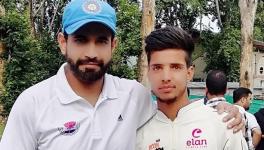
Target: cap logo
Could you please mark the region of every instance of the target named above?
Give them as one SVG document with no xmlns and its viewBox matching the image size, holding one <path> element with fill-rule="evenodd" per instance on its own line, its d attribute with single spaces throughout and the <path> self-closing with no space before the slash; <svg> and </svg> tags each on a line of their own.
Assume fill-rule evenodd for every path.
<svg viewBox="0 0 264 150">
<path fill-rule="evenodd" d="M 86 1 L 83 5 L 83 10 L 87 13 L 99 13 L 101 10 L 101 8 L 99 4 L 95 1 Z"/>
</svg>

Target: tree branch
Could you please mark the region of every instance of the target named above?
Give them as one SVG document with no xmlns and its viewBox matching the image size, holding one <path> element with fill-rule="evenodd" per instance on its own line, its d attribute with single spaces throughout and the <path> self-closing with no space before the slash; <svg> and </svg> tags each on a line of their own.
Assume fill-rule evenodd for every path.
<svg viewBox="0 0 264 150">
<path fill-rule="evenodd" d="M 54 10 L 54 14 L 53 12 L 54 15 L 53 15 L 51 23 L 49 27 L 49 33 L 52 29 L 52 27 L 57 13 L 59 5 L 61 0 L 59 0 Z"/>
<path fill-rule="evenodd" d="M 220 14 L 219 4 L 218 0 L 215 0 L 216 4 L 217 14 L 219 22 L 220 28 L 223 29 L 223 27 Z"/>
</svg>

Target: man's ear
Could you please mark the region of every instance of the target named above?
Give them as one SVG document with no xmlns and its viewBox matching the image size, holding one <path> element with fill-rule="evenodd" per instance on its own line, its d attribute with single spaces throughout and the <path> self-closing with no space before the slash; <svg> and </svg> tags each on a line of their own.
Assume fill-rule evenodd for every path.
<svg viewBox="0 0 264 150">
<path fill-rule="evenodd" d="M 192 65 L 188 67 L 190 68 L 187 69 L 187 80 L 190 81 L 193 79 L 194 71 L 194 67 Z"/>
<path fill-rule="evenodd" d="M 246 101 L 246 98 L 244 97 L 243 96 L 240 100 L 242 104 L 243 102 L 243 105 Z"/>
<path fill-rule="evenodd" d="M 208 88 L 206 86 L 205 88 L 205 92 L 207 95 L 208 91 Z"/>
<path fill-rule="evenodd" d="M 112 54 L 116 48 L 118 44 L 118 41 L 116 37 L 114 37 L 111 42 L 111 46 Z"/>
<path fill-rule="evenodd" d="M 66 55 L 66 53 L 67 47 L 66 49 L 67 44 L 67 40 L 62 32 L 60 32 L 57 37 L 57 39 L 61 53 L 64 55 Z"/>
</svg>

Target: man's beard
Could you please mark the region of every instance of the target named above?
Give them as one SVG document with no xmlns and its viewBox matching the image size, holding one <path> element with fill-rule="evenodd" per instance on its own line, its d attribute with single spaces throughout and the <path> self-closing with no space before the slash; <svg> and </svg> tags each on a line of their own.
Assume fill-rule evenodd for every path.
<svg viewBox="0 0 264 150">
<path fill-rule="evenodd" d="M 87 84 L 89 84 L 93 83 L 98 80 L 102 78 L 105 74 L 111 63 L 111 61 L 110 61 L 105 64 L 104 63 L 102 60 L 99 60 L 96 58 L 78 59 L 76 63 L 70 58 L 69 58 L 67 54 L 66 53 L 65 59 L 66 57 L 66 60 L 70 66 L 70 68 L 74 75 L 78 80 Z M 88 64 L 89 63 L 96 63 L 99 67 L 100 68 L 99 71 L 95 71 L 95 69 L 91 69 L 85 68 L 85 70 L 81 70 L 80 71 L 79 66 L 84 64 Z"/>
<path fill-rule="evenodd" d="M 177 100 L 177 96 L 176 96 L 172 98 L 167 99 L 163 99 L 158 96 L 152 91 L 151 91 L 153 95 L 155 95 L 157 101 L 161 102 L 162 103 L 166 103 L 168 105 L 173 103 Z"/>
<path fill-rule="evenodd" d="M 183 96 L 184 92 L 184 90 L 183 90 L 178 93 L 181 93 L 181 95 L 175 96 L 173 98 L 163 99 L 158 96 L 152 91 L 153 95 L 155 95 L 157 99 L 157 101 L 162 102 L 160 103 L 164 103 L 168 105 L 172 104 L 176 102 L 178 98 L 179 97 Z"/>
<path fill-rule="evenodd" d="M 158 101 L 162 103 L 164 103 L 168 105 L 169 105 L 177 101 L 177 96 L 173 97 L 175 98 L 166 99 L 162 99 L 158 97 L 157 98 Z"/>
</svg>

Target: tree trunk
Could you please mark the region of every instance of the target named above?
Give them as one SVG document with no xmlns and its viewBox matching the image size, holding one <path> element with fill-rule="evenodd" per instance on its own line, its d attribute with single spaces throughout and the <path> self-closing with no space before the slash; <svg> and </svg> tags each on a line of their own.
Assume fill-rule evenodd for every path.
<svg viewBox="0 0 264 150">
<path fill-rule="evenodd" d="M 0 6 L 0 17 L 3 16 L 5 16 L 5 9 L 1 4 Z"/>
<path fill-rule="evenodd" d="M 45 0 L 43 0 L 40 4 L 39 9 L 38 7 L 38 11 L 37 9 L 35 13 L 34 11 L 34 17 L 37 16 L 37 15 L 40 11 L 40 18 L 38 28 L 38 32 L 41 37 L 43 32 L 44 26 L 45 12 L 45 7 L 44 6 Z"/>
<path fill-rule="evenodd" d="M 3 89 L 3 78 L 4 66 L 4 62 L 2 58 L 0 60 L 0 94 L 2 93 Z M 3 41 L 2 43 L 1 38 L 5 38 L 4 37 L 0 37 L 0 55 L 5 51 L 5 47 Z M 4 7 L 0 5 L 0 17 L 5 16 L 5 9 Z M 0 107 L 0 111 L 1 113 L 1 109 Z M 1 120 L 0 118 L 0 122 L 1 124 Z M 0 106 L 1 108 L 1 104 Z"/>
<path fill-rule="evenodd" d="M 216 4 L 217 14 L 220 28 L 223 29 L 223 25 L 222 24 L 220 11 L 219 6 L 219 1 L 217 0 L 215 0 Z"/>
<path fill-rule="evenodd" d="M 49 32 L 51 32 L 53 28 L 54 21 L 57 14 L 58 9 L 60 4 L 60 0 L 57 2 L 57 4 L 54 9 L 53 16 L 51 22 L 51 24 L 49 26 Z"/>
<path fill-rule="evenodd" d="M 154 30 L 155 20 L 155 0 L 143 0 L 142 4 L 143 8 L 142 23 L 141 27 L 142 43 L 142 52 L 138 63 L 139 65 L 139 75 L 138 80 L 144 85 L 148 87 L 149 85 L 149 83 L 147 77 L 148 66 L 147 61 L 147 57 L 145 51 L 145 44 L 144 40 L 146 36 L 150 34 L 150 32 Z"/>
<path fill-rule="evenodd" d="M 257 5 L 257 0 L 239 0 L 239 5 L 241 17 L 241 49 L 242 49 L 241 53 L 240 72 L 240 86 L 248 88 L 253 89 L 253 69 L 252 65 L 253 55 L 253 32 L 255 16 Z"/>
<path fill-rule="evenodd" d="M 33 0 L 29 0 L 29 14 L 30 22 L 30 26 L 31 30 L 30 28 L 31 34 L 34 38 L 35 36 L 36 38 L 36 33 L 34 19 L 34 15 L 33 4 Z"/>
</svg>

